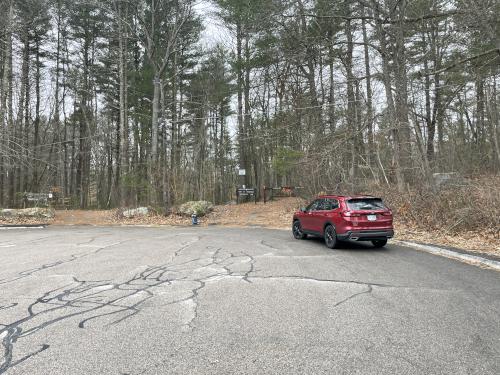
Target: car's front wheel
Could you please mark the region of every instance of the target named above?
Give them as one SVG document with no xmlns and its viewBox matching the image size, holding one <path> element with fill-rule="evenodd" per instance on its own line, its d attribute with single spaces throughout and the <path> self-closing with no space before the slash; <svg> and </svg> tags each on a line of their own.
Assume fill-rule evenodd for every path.
<svg viewBox="0 0 500 375">
<path fill-rule="evenodd" d="M 324 238 L 326 246 L 331 249 L 335 248 L 337 241 L 336 231 L 332 225 L 329 225 L 325 228 L 324 233 Z"/>
<path fill-rule="evenodd" d="M 384 240 L 373 240 L 372 243 L 375 248 L 380 248 L 384 247 L 387 243 L 387 239 L 382 239 Z"/>
<path fill-rule="evenodd" d="M 302 229 L 301 224 L 299 220 L 295 220 L 293 223 L 292 229 L 293 235 L 295 239 L 305 239 L 307 238 L 307 234 L 304 233 Z"/>
</svg>

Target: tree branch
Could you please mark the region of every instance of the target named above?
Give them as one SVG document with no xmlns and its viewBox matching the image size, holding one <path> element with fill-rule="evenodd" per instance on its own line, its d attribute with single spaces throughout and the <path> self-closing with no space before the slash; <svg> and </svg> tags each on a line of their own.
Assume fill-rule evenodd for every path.
<svg viewBox="0 0 500 375">
<path fill-rule="evenodd" d="M 419 72 L 419 76 L 424 77 L 426 76 L 439 74 L 445 72 L 454 68 L 457 66 L 465 64 L 467 62 L 472 61 L 479 58 L 490 54 L 496 52 L 500 55 L 500 49 L 496 48 L 494 48 L 479 54 L 457 61 L 454 63 L 448 66 L 438 70 L 424 74 Z"/>
<path fill-rule="evenodd" d="M 367 20 L 376 21 L 382 24 L 396 24 L 401 22 L 408 23 L 412 23 L 419 22 L 430 19 L 440 18 L 447 17 L 459 14 L 462 14 L 462 12 L 456 11 L 451 11 L 447 12 L 434 14 L 427 14 L 419 17 L 405 18 L 401 20 L 392 20 L 388 18 L 384 18 L 384 19 L 371 16 L 351 16 L 335 14 L 336 15 L 319 15 L 310 13 L 306 13 L 302 14 L 303 16 L 316 18 L 319 19 L 332 19 L 355 20 Z M 285 18 L 295 18 L 297 15 L 286 15 L 282 14 L 281 16 Z"/>
</svg>

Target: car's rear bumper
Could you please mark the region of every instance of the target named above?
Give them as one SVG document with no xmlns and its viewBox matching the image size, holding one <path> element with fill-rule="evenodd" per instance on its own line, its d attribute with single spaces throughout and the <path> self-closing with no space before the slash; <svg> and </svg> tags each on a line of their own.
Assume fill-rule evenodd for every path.
<svg viewBox="0 0 500 375">
<path fill-rule="evenodd" d="M 345 233 L 341 234 L 337 234 L 337 238 L 340 240 L 353 240 L 366 241 L 392 238 L 394 235 L 394 229 L 388 229 L 386 230 L 369 230 L 349 231 Z"/>
</svg>

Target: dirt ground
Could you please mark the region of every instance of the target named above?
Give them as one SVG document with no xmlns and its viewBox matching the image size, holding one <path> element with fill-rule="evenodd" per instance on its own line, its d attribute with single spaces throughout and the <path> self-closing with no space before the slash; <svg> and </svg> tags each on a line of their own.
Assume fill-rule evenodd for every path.
<svg viewBox="0 0 500 375">
<path fill-rule="evenodd" d="M 205 217 L 200 218 L 200 226 L 206 226 L 213 225 L 235 227 L 263 227 L 277 229 L 289 229 L 291 225 L 291 217 L 295 211 L 305 204 L 300 198 L 283 198 L 264 204 L 263 202 L 239 204 L 232 204 L 216 206 L 213 211 Z M 45 223 L 53 225 L 91 225 L 95 226 L 110 225 L 137 225 L 156 226 L 160 225 L 179 226 L 191 226 L 191 218 L 175 215 L 153 215 L 131 219 L 124 219 L 118 215 L 118 210 L 65 210 L 56 212 L 56 217 L 52 221 L 42 220 L 32 220 L 22 224 L 36 224 Z M 500 256 L 500 242 L 499 238 L 481 236 L 474 232 L 459 234 L 448 233 L 437 231 L 424 231 L 410 225 L 399 222 L 396 215 L 395 225 L 396 239 L 456 247 L 472 251 L 485 252 Z M 15 222 L 4 222 L 0 220 L 0 224 L 20 224 Z"/>
<path fill-rule="evenodd" d="M 492 235 L 486 237 L 481 235 L 481 233 L 471 232 L 466 232 L 459 234 L 448 233 L 441 231 L 433 230 L 429 231 L 425 231 L 400 223 L 396 219 L 395 223 L 396 239 L 404 241 L 409 241 L 446 246 L 462 249 L 475 252 L 487 253 L 495 255 L 500 257 L 500 238 L 496 238 Z"/>
<path fill-rule="evenodd" d="M 51 224 L 54 225 L 108 225 L 113 224 L 112 220 L 114 210 L 58 210 L 54 219 Z"/>
<path fill-rule="evenodd" d="M 256 203 L 247 203 L 238 205 L 234 204 L 215 206 L 213 212 L 206 216 L 199 219 L 201 226 L 217 225 L 224 226 L 234 226 L 241 227 L 248 226 L 281 229 L 290 227 L 291 216 L 303 203 L 299 198 L 286 198 L 269 202 L 265 204 L 261 202 Z M 130 219 L 126 219 L 119 216 L 117 210 L 62 210 L 56 212 L 56 218 L 49 223 L 53 225 L 172 225 L 180 226 L 187 225 L 191 225 L 191 218 L 177 215 L 171 215 L 167 216 L 154 214 L 146 217 L 141 217 Z"/>
<path fill-rule="evenodd" d="M 205 222 L 209 225 L 240 226 L 259 226 L 278 229 L 286 229 L 291 228 L 292 214 L 305 204 L 302 199 L 296 198 L 282 198 L 265 204 L 261 202 L 236 205 L 217 206 L 211 214 L 207 216 Z"/>
</svg>

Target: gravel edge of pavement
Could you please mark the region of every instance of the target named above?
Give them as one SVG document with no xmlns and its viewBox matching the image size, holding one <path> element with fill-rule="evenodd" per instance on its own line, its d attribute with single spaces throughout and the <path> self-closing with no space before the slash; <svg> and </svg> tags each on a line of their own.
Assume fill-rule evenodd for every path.
<svg viewBox="0 0 500 375">
<path fill-rule="evenodd" d="M 500 272 L 500 258 L 489 254 L 480 254 L 466 251 L 467 250 L 452 248 L 447 248 L 434 245 L 401 240 L 393 240 L 392 243 L 398 245 L 426 252 L 431 254 L 449 258 L 477 266 L 492 269 Z"/>
<path fill-rule="evenodd" d="M 15 229 L 43 229 L 49 225 L 47 224 L 0 224 L 0 230 Z"/>
</svg>

